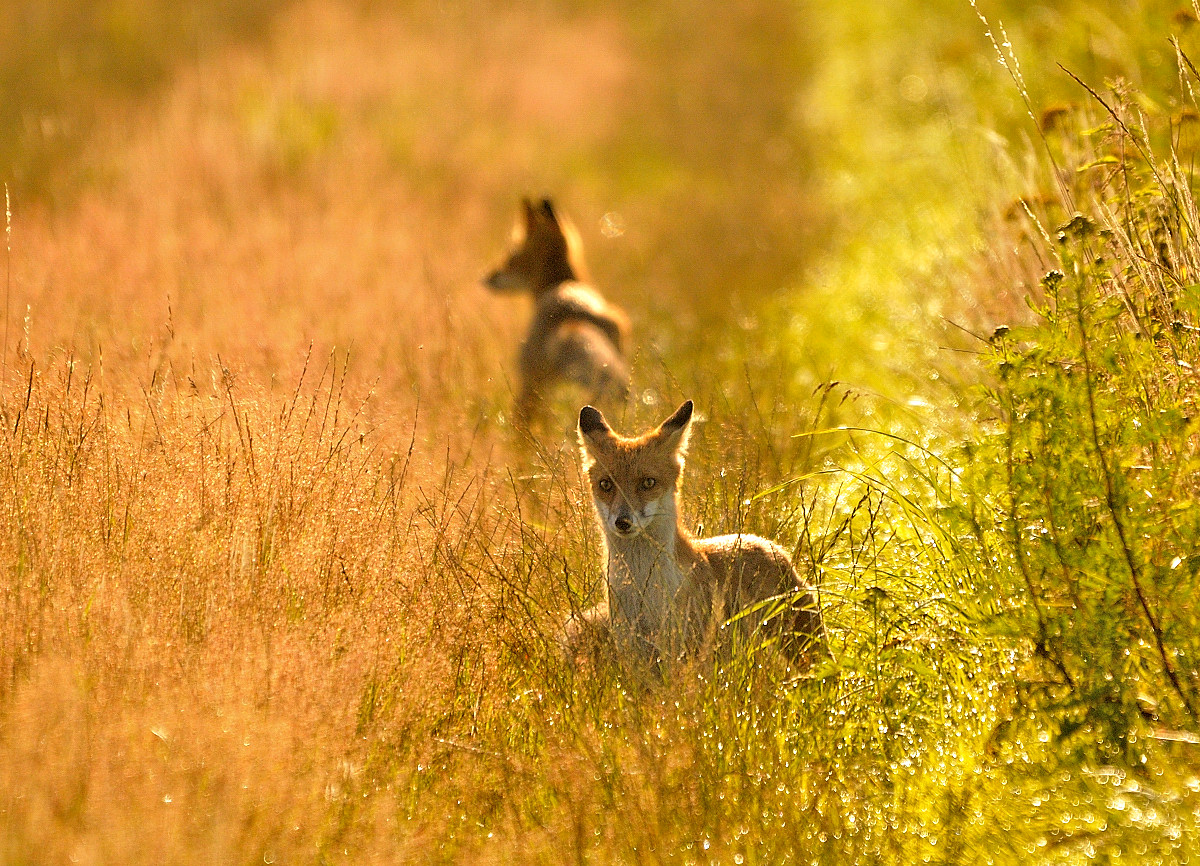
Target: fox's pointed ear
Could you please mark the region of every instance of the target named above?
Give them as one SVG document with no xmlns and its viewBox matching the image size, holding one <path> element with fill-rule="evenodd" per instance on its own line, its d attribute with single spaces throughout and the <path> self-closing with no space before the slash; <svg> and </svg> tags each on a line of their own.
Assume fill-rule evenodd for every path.
<svg viewBox="0 0 1200 866">
<path fill-rule="evenodd" d="M 541 210 L 543 215 L 552 222 L 557 224 L 559 221 L 553 204 L 550 198 L 543 198 L 541 204 Z"/>
<path fill-rule="evenodd" d="M 682 454 L 686 452 L 688 436 L 694 408 L 693 400 L 687 400 L 667 419 L 658 428 L 657 435 L 670 444 L 673 449 Z"/>
<path fill-rule="evenodd" d="M 580 435 L 590 438 L 606 438 L 612 435 L 612 430 L 599 410 L 588 405 L 581 409 L 578 423 Z"/>
<path fill-rule="evenodd" d="M 613 437 L 613 432 L 598 409 L 588 405 L 581 409 L 579 418 L 578 431 L 585 471 L 594 463 L 594 450 L 600 445 Z"/>
</svg>

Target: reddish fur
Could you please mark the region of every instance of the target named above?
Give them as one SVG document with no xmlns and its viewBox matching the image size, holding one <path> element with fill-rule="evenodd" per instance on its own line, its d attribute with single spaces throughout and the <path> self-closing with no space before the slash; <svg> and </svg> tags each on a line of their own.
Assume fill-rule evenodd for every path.
<svg viewBox="0 0 1200 866">
<path fill-rule="evenodd" d="M 516 406 L 517 422 L 527 424 L 538 407 L 558 383 L 574 382 L 586 389 L 593 399 L 622 398 L 627 394 L 629 374 L 625 354 L 629 340 L 629 320 L 620 308 L 606 301 L 588 282 L 578 236 L 567 221 L 559 217 L 548 199 L 536 206 L 526 198 L 523 204 L 523 221 L 518 227 L 518 243 L 503 266 L 483 280 L 494 291 L 528 291 L 535 300 L 535 313 L 519 355 L 520 383 Z"/>
<path fill-rule="evenodd" d="M 824 650 L 824 630 L 815 590 L 800 579 L 785 551 L 773 542 L 750 534 L 697 539 L 685 528 L 679 514 L 679 493 L 692 410 L 690 401 L 656 429 L 636 438 L 623 438 L 611 430 L 598 411 L 588 406 L 580 414 L 580 436 L 585 470 L 606 544 L 608 601 L 568 622 L 568 641 L 593 641 L 610 630 L 617 646 L 654 659 L 694 656 L 713 642 L 721 625 L 741 612 L 781 596 L 788 608 L 768 622 L 771 633 L 780 635 L 784 651 L 795 660 Z M 742 634 L 747 637 L 764 624 L 768 610 L 756 610 L 739 619 Z"/>
</svg>

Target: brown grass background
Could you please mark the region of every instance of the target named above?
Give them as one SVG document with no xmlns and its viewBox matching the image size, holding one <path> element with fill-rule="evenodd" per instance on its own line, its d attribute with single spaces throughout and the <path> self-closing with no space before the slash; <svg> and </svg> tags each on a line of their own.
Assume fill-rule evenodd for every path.
<svg viewBox="0 0 1200 866">
<path fill-rule="evenodd" d="M 172 20 L 166 4 L 94 4 L 48 24 L 38 3 L 16 3 L 13 21 L 61 44 L 2 57 L 15 89 L 5 107 L 34 132 L 5 141 L 14 171 L 0 442 L 0 561 L 0 859 L 10 863 L 303 862 L 506 861 L 513 852 L 556 860 L 590 828 L 607 795 L 590 781 L 599 734 L 556 731 L 545 690 L 576 690 L 551 647 L 554 624 L 600 577 L 589 512 L 575 485 L 570 395 L 541 442 L 524 441 L 507 426 L 514 352 L 529 304 L 488 294 L 476 280 L 503 253 L 519 194 L 552 194 L 580 227 L 597 284 L 635 318 L 639 401 L 617 423 L 633 429 L 694 396 L 709 419 L 695 441 L 696 521 L 779 530 L 799 541 L 787 514 L 736 503 L 809 464 L 811 446 L 794 442 L 796 394 L 812 392 L 762 317 L 802 269 L 821 209 L 809 164 L 804 88 L 809 51 L 795 6 L 763 0 L 737 4 L 360 3 L 309 0 L 260 10 L 243 32 L 201 17 L 154 55 L 157 73 L 113 85 L 98 62 L 43 93 L 14 71 L 39 63 L 51 79 L 101 28 L 121 59 Z M 537 767 L 499 749 L 522 725 L 540 745 Z M 686 773 L 686 753 L 650 759 L 630 745 L 656 772 Z M 631 784 L 623 809 L 644 811 L 660 789 Z"/>
</svg>

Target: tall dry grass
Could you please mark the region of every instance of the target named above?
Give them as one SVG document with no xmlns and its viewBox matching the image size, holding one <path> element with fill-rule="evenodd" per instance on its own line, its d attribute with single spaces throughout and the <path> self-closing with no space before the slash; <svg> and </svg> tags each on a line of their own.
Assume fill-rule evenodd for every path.
<svg viewBox="0 0 1200 866">
<path fill-rule="evenodd" d="M 62 150 L 0 136 L 54 176 L 15 185 L 6 352 L 0 362 L 0 857 L 6 862 L 993 862 L 1180 861 L 1190 855 L 1195 783 L 1185 703 L 1193 699 L 1186 538 L 1195 508 L 1149 489 L 1191 491 L 1190 440 L 1157 451 L 1125 427 L 1195 437 L 1183 416 L 1118 411 L 1140 375 L 1189 406 L 1195 391 L 1171 353 L 1190 365 L 1194 211 L 1184 169 L 1123 155 L 1141 136 L 1111 128 L 1025 140 L 1010 120 L 1056 91 L 1044 73 L 1015 93 L 969 6 L 947 2 L 810 9 L 766 0 L 743 3 L 403 5 L 310 0 L 285 6 L 254 3 L 248 29 L 185 19 L 205 37 L 185 49 L 160 3 L 87 4 L 46 27 L 83 39 L 106 10 L 126 24 L 91 56 L 154 43 L 144 81 L 25 99 L 60 113 L 95 91 L 88 134 Z M 634 670 L 566 666 L 554 639 L 563 615 L 594 600 L 602 572 L 589 504 L 580 488 L 571 431 L 581 394 L 563 394 L 536 438 L 508 424 L 513 356 L 529 306 L 476 284 L 504 249 L 519 194 L 553 194 L 581 228 L 597 284 L 635 319 L 634 400 L 611 414 L 623 432 L 657 422 L 685 396 L 698 402 L 682 510 L 699 533 L 753 531 L 777 538 L 819 585 L 835 660 L 798 679 L 747 650 L 648 685 Z M 1037 65 L 1082 56 L 1088 80 L 1122 72 L 1162 97 L 1162 22 L 1191 23 L 1154 6 L 1133 24 L 1104 4 L 1015 10 Z M 1102 263 L 1042 235 L 1068 209 L 1056 183 L 1068 167 L 1076 202 L 1108 226 Z M 1135 577 L 1157 580 L 1144 622 L 1114 615 L 1137 594 L 1113 575 L 1111 538 L 1131 496 Z M 1057 263 L 1087 328 L 1050 314 L 1040 278 Z M 1027 538 L 1043 509 L 1070 515 L 1071 545 Z M 1095 377 L 1066 362 L 1085 330 L 1109 347 Z M 1176 304 L 1180 329 L 1137 342 L 1126 331 Z M 47 69 L 55 53 L 0 43 L 0 76 L 27 50 Z M 1095 455 L 1119 471 L 1100 518 Z M 1123 118 L 1160 117 L 1146 95 L 1123 101 Z M 1097 652 L 1136 661 L 1107 680 Z M 1005 434 L 1038 458 L 1001 460 Z M 1167 653 L 1136 643 L 1166 622 Z M 1088 387 L 1113 411 L 1093 415 L 1086 449 Z M 1088 126 L 1070 105 L 1047 116 Z M 1119 295 L 1161 306 L 1116 309 Z"/>
<path fill-rule="evenodd" d="M 711 407 L 696 441 L 694 518 L 705 525 L 773 529 L 798 544 L 803 511 L 772 511 L 752 495 L 813 462 L 814 444 L 790 438 L 793 423 L 812 425 L 819 408 L 795 416 L 795 377 L 779 353 L 745 360 L 757 323 L 748 316 L 719 348 L 696 324 L 730 311 L 730 292 L 777 285 L 802 262 L 804 237 L 792 231 L 803 185 L 801 123 L 789 112 L 799 66 L 788 9 L 767 2 L 720 12 L 696 28 L 694 3 L 657 10 L 564 10 L 500 3 L 478 10 L 307 2 L 280 13 L 264 38 L 191 57 L 141 101 L 105 98 L 105 114 L 63 172 L 86 180 L 65 200 L 16 199 L 12 229 L 12 338 L 0 387 L 4 479 L 0 663 L 0 850 L 5 862 L 326 861 L 547 858 L 626 844 L 604 810 L 619 796 L 618 820 L 647 796 L 675 809 L 666 792 L 625 782 L 608 759 L 669 774 L 671 790 L 687 791 L 687 760 L 639 739 L 609 749 L 611 682 L 575 678 L 560 661 L 553 634 L 564 613 L 594 596 L 600 571 L 589 509 L 576 482 L 569 396 L 541 441 L 524 441 L 507 427 L 512 356 L 527 312 L 520 301 L 492 297 L 475 282 L 503 249 L 518 194 L 552 192 L 581 225 L 600 287 L 631 309 L 639 328 L 638 399 L 621 423 L 644 424 L 685 391 Z M 644 844 L 673 844 L 691 831 L 684 819 L 674 825 L 640 824 Z M 765 151 L 779 183 L 749 187 Z M 651 709 L 676 727 L 699 707 Z M 678 363 L 700 347 L 714 356 L 704 369 Z M 617 694 L 619 715 L 646 713 L 640 701 Z M 693 255 L 720 239 L 729 257 Z M 731 51 L 710 37 L 734 33 Z"/>
</svg>

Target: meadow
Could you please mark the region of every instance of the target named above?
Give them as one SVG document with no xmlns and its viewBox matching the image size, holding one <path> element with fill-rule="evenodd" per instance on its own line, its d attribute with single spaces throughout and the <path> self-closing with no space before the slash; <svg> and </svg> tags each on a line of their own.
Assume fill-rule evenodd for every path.
<svg viewBox="0 0 1200 866">
<path fill-rule="evenodd" d="M 366 0 L 12 2 L 0 11 L 0 163 L 8 193 L 0 393 L 0 863 L 1188 863 L 1200 847 L 1200 614 L 1194 603 L 1200 533 L 1200 219 L 1192 170 L 1200 133 L 1200 10 L 1186 3 L 848 2 L 377 3 Z M 608 415 L 623 432 L 649 427 L 688 397 L 698 405 L 682 507 L 698 533 L 754 532 L 777 539 L 820 590 L 833 658 L 801 676 L 751 650 L 681 668 L 657 684 L 624 666 L 568 666 L 556 641 L 563 617 L 596 601 L 603 579 L 599 535 L 580 481 L 574 427 L 582 394 L 562 392 L 535 436 L 513 428 L 514 356 L 530 307 L 478 284 L 504 253 L 520 195 L 551 195 L 580 229 L 595 284 L 634 319 L 633 400 Z"/>
</svg>

